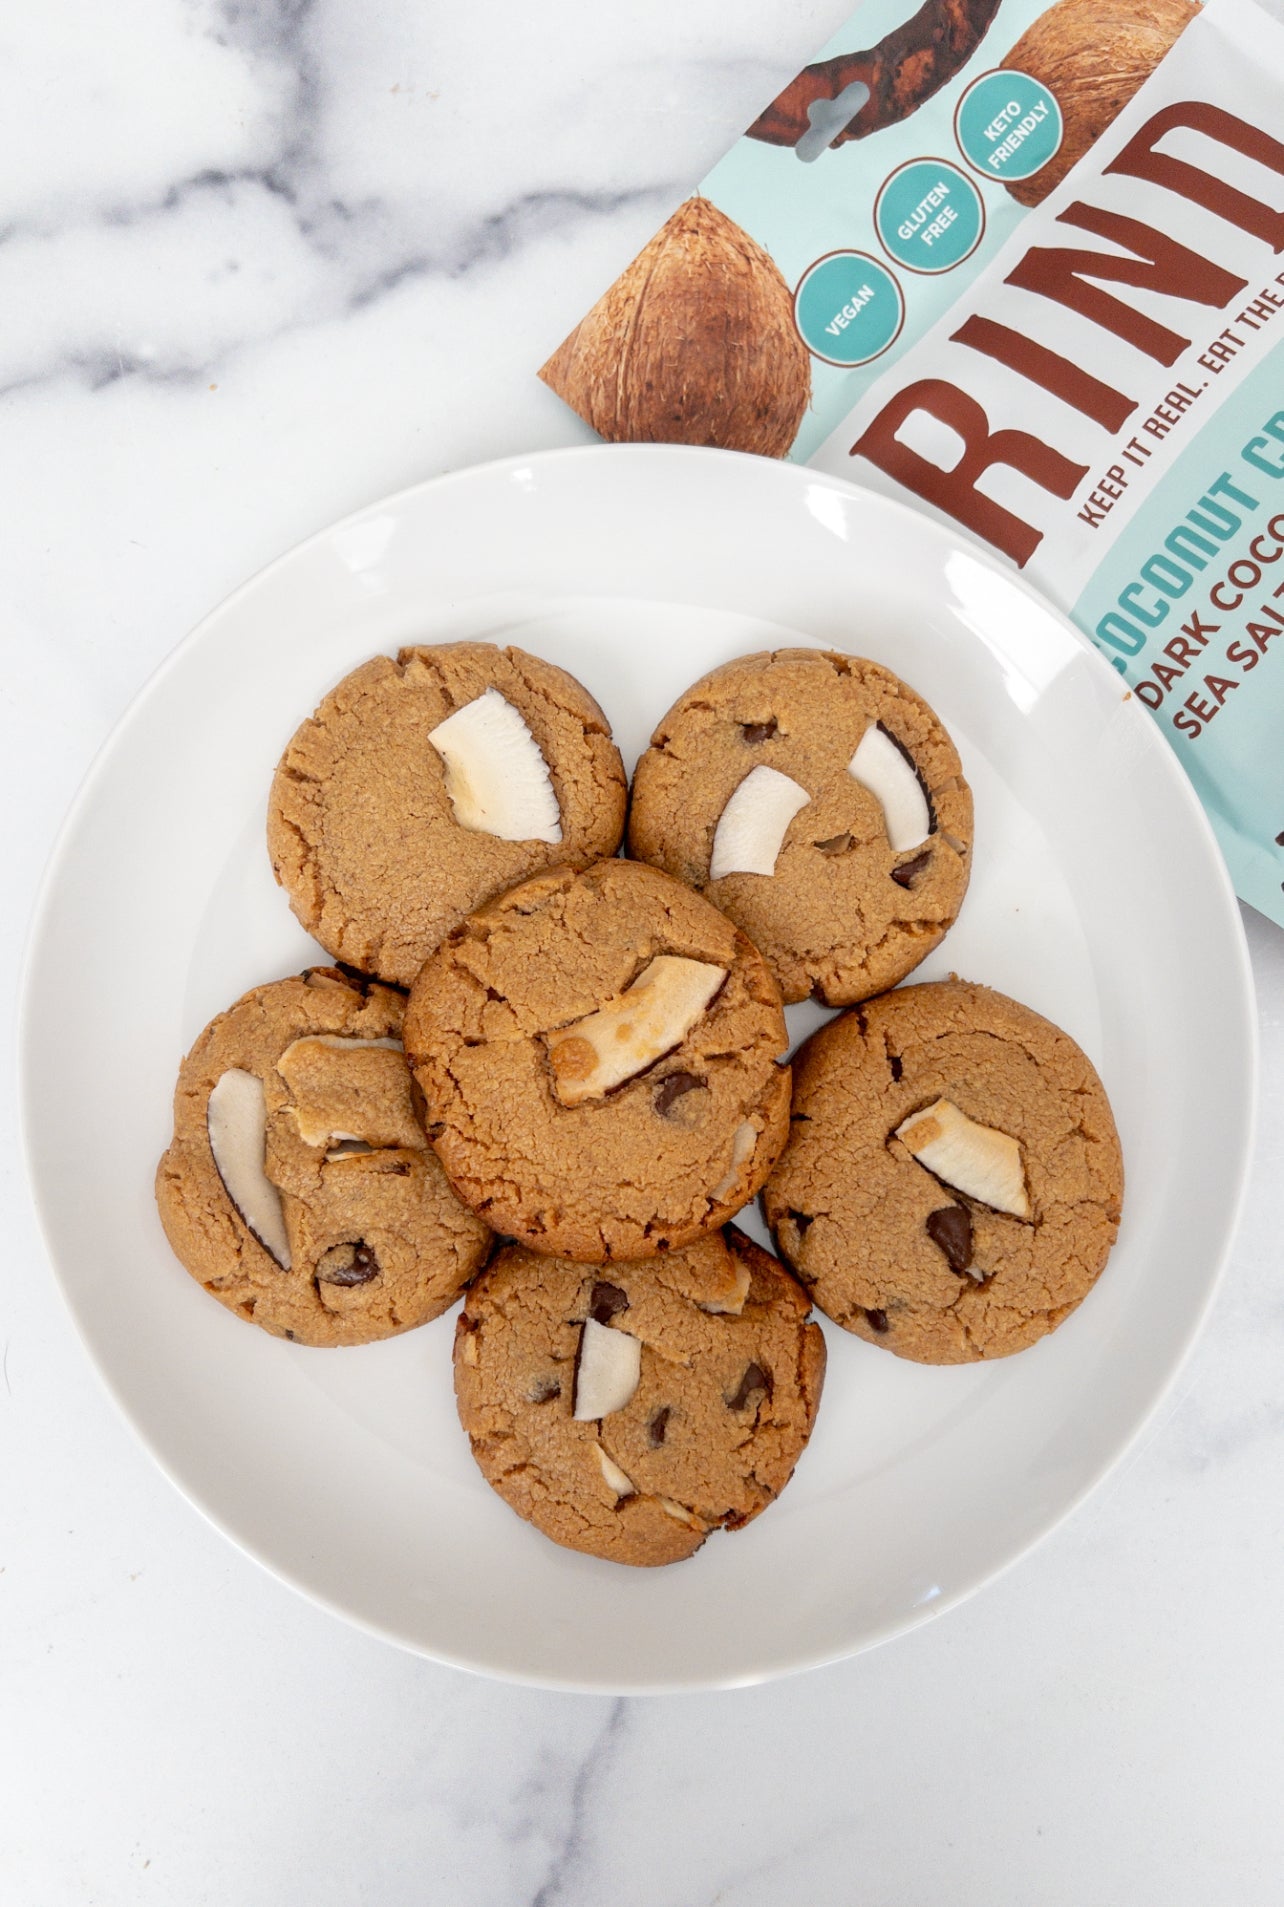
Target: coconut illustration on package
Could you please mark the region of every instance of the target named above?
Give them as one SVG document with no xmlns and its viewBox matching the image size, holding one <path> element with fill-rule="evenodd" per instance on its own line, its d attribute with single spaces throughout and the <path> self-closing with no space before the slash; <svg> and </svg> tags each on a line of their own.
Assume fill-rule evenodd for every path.
<svg viewBox="0 0 1284 1907">
<path fill-rule="evenodd" d="M 791 448 L 810 397 L 810 358 L 794 327 L 791 291 L 770 255 L 710 201 L 696 196 L 681 206 L 539 371 L 543 381 L 609 441 L 689 443 L 784 457 Z"/>
<path fill-rule="evenodd" d="M 1146 0 L 1145 7 L 1108 0 L 1061 0 L 1035 19 L 1002 60 L 1000 69 L 1024 73 L 1039 81 L 1053 94 L 1061 111 L 1064 129 L 1060 147 L 1048 163 L 1028 179 L 1008 181 L 1008 191 L 1024 205 L 1037 206 L 1061 181 L 1112 122 L 1159 65 L 1200 8 L 1189 0 Z"/>
</svg>

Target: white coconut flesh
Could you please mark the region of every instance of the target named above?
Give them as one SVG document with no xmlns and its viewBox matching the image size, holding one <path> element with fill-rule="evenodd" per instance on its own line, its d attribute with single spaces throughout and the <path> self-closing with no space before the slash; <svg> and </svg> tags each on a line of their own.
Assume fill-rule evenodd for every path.
<svg viewBox="0 0 1284 1907">
<path fill-rule="evenodd" d="M 736 871 L 772 877 L 791 819 L 811 800 L 808 791 L 790 777 L 766 765 L 758 765 L 745 776 L 729 798 L 717 824 L 712 849 L 710 880 L 718 880 Z"/>
<path fill-rule="evenodd" d="M 485 832 L 504 840 L 539 840 L 554 844 L 562 842 L 560 808 L 546 761 L 520 712 L 492 687 L 450 715 L 427 736 L 445 764 L 445 786 L 458 824 L 469 831 Z"/>
<path fill-rule="evenodd" d="M 249 1229 L 283 1269 L 291 1269 L 291 1255 L 280 1195 L 265 1172 L 267 1113 L 263 1082 L 256 1074 L 231 1068 L 220 1076 L 207 1101 L 207 1128 L 212 1155 L 225 1189 Z"/>
<path fill-rule="evenodd" d="M 632 1481 L 597 1443 L 593 1445 L 604 1480 L 617 1498 L 624 1498 L 636 1494 L 636 1488 Z"/>
<path fill-rule="evenodd" d="M 641 1341 L 631 1334 L 589 1318 L 584 1322 L 576 1372 L 573 1418 L 580 1421 L 598 1420 L 624 1408 L 638 1389 L 641 1371 Z"/>
<path fill-rule="evenodd" d="M 736 1186 L 743 1167 L 752 1156 L 757 1142 L 757 1131 L 750 1122 L 742 1122 L 734 1132 L 730 1163 L 726 1173 L 711 1190 L 709 1197 L 712 1202 L 717 1203 L 729 1196 Z"/>
<path fill-rule="evenodd" d="M 718 1314 L 741 1315 L 751 1284 L 751 1274 L 747 1264 L 733 1253 L 732 1257 L 734 1280 L 732 1288 L 720 1298 L 699 1302 L 699 1308 L 710 1313 Z"/>
<path fill-rule="evenodd" d="M 929 837 L 932 825 L 929 805 L 918 776 L 897 745 L 876 723 L 868 728 L 848 765 L 848 773 L 880 802 L 890 848 L 897 854 L 917 846 Z"/>
<path fill-rule="evenodd" d="M 923 1167 L 944 1183 L 991 1208 L 1024 1220 L 1032 1216 L 1019 1142 L 1008 1133 L 973 1121 L 949 1099 L 941 1098 L 900 1124 L 895 1134 Z"/>
<path fill-rule="evenodd" d="M 564 1105 L 573 1106 L 603 1096 L 677 1047 L 707 1009 L 726 977 L 726 968 L 681 956 L 656 955 L 629 988 L 586 1017 L 545 1036 L 556 1095 Z"/>
</svg>

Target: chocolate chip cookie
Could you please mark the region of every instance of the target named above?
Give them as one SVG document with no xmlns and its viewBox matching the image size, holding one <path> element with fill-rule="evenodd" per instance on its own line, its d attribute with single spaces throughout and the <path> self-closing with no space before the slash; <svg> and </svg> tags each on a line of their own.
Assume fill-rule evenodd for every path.
<svg viewBox="0 0 1284 1907">
<path fill-rule="evenodd" d="M 824 650 L 791 649 L 745 656 L 716 669 L 687 691 L 659 724 L 634 776 L 628 851 L 693 886 L 735 921 L 764 953 L 788 1002 L 814 995 L 829 1005 L 851 1004 L 895 985 L 936 946 L 957 916 L 969 879 L 973 804 L 954 743 L 925 701 L 889 670 L 870 661 Z"/>
<path fill-rule="evenodd" d="M 1119 1228 L 1123 1181 L 1119 1142 L 1105 1091 L 1091 1063 L 1067 1033 L 1019 1003 L 982 986 L 955 980 L 895 990 L 822 1027 L 796 1056 L 792 1136 L 764 1192 L 767 1215 L 782 1253 L 826 1315 L 870 1342 L 922 1363 L 956 1363 L 1009 1355 L 1053 1331 L 1083 1300 L 1101 1271 Z"/>
<path fill-rule="evenodd" d="M 777 1261 L 732 1229 L 656 1260 L 612 1264 L 609 1276 L 574 1262 L 508 1247 L 469 1292 L 455 1332 L 455 1384 L 460 1417 L 482 1473 L 509 1505 L 557 1543 L 618 1562 L 646 1566 L 677 1561 L 695 1552 L 712 1528 L 739 1529 L 769 1504 L 787 1484 L 814 1424 L 823 1381 L 826 1348 L 805 1294 Z"/>
<path fill-rule="evenodd" d="M 682 1246 L 723 1223 L 759 1189 L 787 1136 L 790 1078 L 782 1060 L 787 1041 L 779 992 L 761 955 L 729 920 L 692 891 L 656 869 L 616 859 L 581 872 L 550 870 L 489 903 L 451 933 L 414 982 L 405 1023 L 406 1050 L 425 1099 L 428 1130 L 454 1187 L 488 1224 L 537 1250 L 591 1262 L 637 1257 Z"/>
<path fill-rule="evenodd" d="M 375 657 L 345 678 L 297 730 L 276 771 L 269 804 L 268 843 L 274 871 L 300 921 L 335 958 L 404 986 L 447 931 L 481 902 L 551 864 L 582 866 L 615 850 L 622 836 L 627 785 L 604 713 L 580 683 L 559 668 L 517 649 L 464 641 Z"/>
<path fill-rule="evenodd" d="M 492 1241 L 488 1228 L 456 1199 L 424 1135 L 401 1042 L 404 995 L 328 967 L 253 989 L 206 1028 L 181 1066 L 174 1102 L 174 1137 L 157 1170 L 156 1197 L 168 1241 L 190 1273 L 229 1309 L 276 1335 L 319 1346 L 364 1343 L 422 1324 L 447 1308 L 486 1259 Z"/>
</svg>

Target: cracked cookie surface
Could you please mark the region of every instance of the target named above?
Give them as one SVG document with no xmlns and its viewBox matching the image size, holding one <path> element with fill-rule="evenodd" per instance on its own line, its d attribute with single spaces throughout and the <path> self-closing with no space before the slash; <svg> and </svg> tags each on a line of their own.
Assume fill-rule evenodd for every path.
<svg viewBox="0 0 1284 1907">
<path fill-rule="evenodd" d="M 825 650 L 791 649 L 745 656 L 712 671 L 684 694 L 659 724 L 634 774 L 628 850 L 698 889 L 741 926 L 769 960 L 787 1002 L 813 994 L 832 1005 L 849 1004 L 895 985 L 936 946 L 957 915 L 968 883 L 972 839 L 972 800 L 953 741 L 926 702 L 890 671 L 873 662 Z M 748 775 L 759 766 L 791 778 L 804 800 L 787 824 L 772 873 L 736 871 L 711 878 L 714 842 L 723 810 Z M 916 777 L 928 801 L 931 831 L 919 845 L 894 852 L 880 800 L 849 773 L 849 763 L 869 728 L 881 726 Z"/>
<path fill-rule="evenodd" d="M 1065 1032 L 1024 1006 L 983 986 L 955 980 L 901 989 L 857 1008 L 818 1031 L 796 1056 L 791 1138 L 763 1194 L 767 1217 L 783 1255 L 827 1316 L 867 1340 L 918 1362 L 955 1363 L 1008 1355 L 1041 1339 L 1079 1305 L 1099 1276 L 1118 1230 L 1124 1179 L 1119 1143 L 1105 1090 L 1089 1060 Z M 954 1133 L 951 1149 L 927 1153 L 932 1170 L 909 1148 L 924 1131 Z M 996 1208 L 959 1181 L 1029 1211 L 1025 1218 Z M 1003 1172 L 1013 1140 L 1020 1149 L 1016 1194 Z"/>
<path fill-rule="evenodd" d="M 732 1216 L 759 1189 L 787 1136 L 790 1074 L 780 1063 L 788 1042 L 778 990 L 761 955 L 730 921 L 689 889 L 653 868 L 617 858 L 583 871 L 551 870 L 496 899 L 464 922 L 425 965 L 412 988 L 405 1024 L 406 1049 L 425 1100 L 429 1134 L 458 1194 L 494 1228 L 538 1250 L 591 1262 L 638 1257 L 687 1244 Z M 664 957 L 682 977 L 697 966 L 726 974 L 671 1047 L 594 1096 L 564 1104 L 570 1060 L 594 1059 L 577 1025 L 600 1040 L 626 1038 L 633 1032 L 620 999 Z"/>
<path fill-rule="evenodd" d="M 445 1310 L 486 1260 L 491 1233 L 454 1195 L 418 1121 L 400 1038 L 405 996 L 327 967 L 255 988 L 208 1025 L 182 1063 L 174 1100 L 174 1137 L 157 1170 L 156 1198 L 169 1243 L 192 1276 L 229 1309 L 271 1333 L 316 1346 L 364 1343 L 422 1324 Z M 210 1095 L 227 1074 L 240 1075 L 254 1103 L 259 1080 L 263 1123 L 253 1141 L 267 1180 L 260 1190 L 277 1222 L 262 1228 L 289 1263 L 284 1266 L 251 1227 L 225 1183 L 210 1143 Z"/>
<path fill-rule="evenodd" d="M 460 1417 L 483 1475 L 514 1510 L 560 1544 L 628 1565 L 660 1565 L 692 1555 L 713 1528 L 738 1528 L 761 1512 L 787 1484 L 814 1424 L 823 1381 L 826 1347 L 804 1291 L 776 1260 L 733 1229 L 657 1259 L 613 1264 L 607 1271 L 509 1246 L 470 1290 L 455 1331 L 455 1386 Z M 581 1341 L 589 1320 L 640 1341 L 636 1387 L 622 1406 L 597 1421 L 574 1418 Z"/>
<path fill-rule="evenodd" d="M 617 848 L 624 826 L 625 776 L 607 719 L 586 689 L 564 671 L 518 649 L 476 642 L 404 648 L 395 659 L 378 655 L 345 677 L 295 733 L 276 770 L 269 803 L 268 844 L 274 871 L 299 919 L 334 958 L 405 986 L 447 931 L 484 900 L 552 864 L 583 865 Z M 559 811 L 561 840 L 510 839 L 460 824 L 447 785 L 447 765 L 429 737 L 439 724 L 489 691 L 495 690 L 523 720 L 548 770 Z"/>
</svg>

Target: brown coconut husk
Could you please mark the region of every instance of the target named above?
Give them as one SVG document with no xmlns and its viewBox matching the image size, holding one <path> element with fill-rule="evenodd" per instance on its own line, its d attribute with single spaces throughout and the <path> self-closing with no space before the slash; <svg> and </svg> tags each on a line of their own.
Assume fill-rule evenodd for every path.
<svg viewBox="0 0 1284 1907">
<path fill-rule="evenodd" d="M 1008 183 L 1008 192 L 1023 204 L 1037 205 L 1055 188 L 1137 92 L 1200 9 L 1188 0 L 1145 0 L 1135 5 L 1120 4 L 1118 0 L 1060 0 L 1034 21 L 1001 62 L 1003 69 L 1023 71 L 1044 84 L 1057 99 L 1064 121 L 1063 145 L 1049 163 L 1030 179 Z"/>
<path fill-rule="evenodd" d="M 782 458 L 791 447 L 810 397 L 810 360 L 794 325 L 791 293 L 770 255 L 711 202 L 698 197 L 686 200 L 544 365 L 539 376 L 607 440 L 703 444 Z"/>
</svg>

